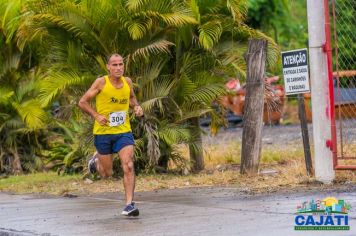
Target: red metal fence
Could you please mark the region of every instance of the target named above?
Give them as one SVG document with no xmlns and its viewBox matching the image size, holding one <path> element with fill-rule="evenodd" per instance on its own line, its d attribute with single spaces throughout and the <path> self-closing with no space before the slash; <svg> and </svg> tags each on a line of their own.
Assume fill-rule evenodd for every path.
<svg viewBox="0 0 356 236">
<path fill-rule="evenodd" d="M 334 169 L 356 169 L 356 27 L 356 4 L 355 0 L 324 0 L 325 12 L 325 22 L 326 42 L 324 48 L 328 59 L 330 103 L 330 112 L 332 123 L 331 129 L 332 139 L 328 144 L 333 152 L 334 156 Z"/>
</svg>

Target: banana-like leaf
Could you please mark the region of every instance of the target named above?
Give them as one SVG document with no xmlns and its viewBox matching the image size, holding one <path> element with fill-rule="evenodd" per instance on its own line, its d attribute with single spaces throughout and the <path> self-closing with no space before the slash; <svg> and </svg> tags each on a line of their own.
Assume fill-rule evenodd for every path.
<svg viewBox="0 0 356 236">
<path fill-rule="evenodd" d="M 193 103 L 196 102 L 203 102 L 207 104 L 209 104 L 214 101 L 218 97 L 226 93 L 226 89 L 225 89 L 224 85 L 220 84 L 212 84 L 204 86 L 203 86 L 199 88 L 187 97 L 186 101 L 189 102 Z"/>
<path fill-rule="evenodd" d="M 81 76 L 74 71 L 60 71 L 58 72 L 54 72 L 52 73 L 40 83 L 40 87 L 39 89 L 40 91 L 39 98 L 42 104 L 43 105 L 47 106 L 49 104 L 61 93 L 72 86 L 79 85 L 86 85 L 88 81 L 92 80 L 89 77 Z"/>
<path fill-rule="evenodd" d="M 208 50 L 212 49 L 214 45 L 218 42 L 223 31 L 222 30 L 222 26 L 220 21 L 216 20 L 217 21 L 211 21 L 207 22 L 204 24 L 199 26 L 199 41 L 202 47 Z"/>
<path fill-rule="evenodd" d="M 21 103 L 12 102 L 12 106 L 14 107 L 24 123 L 31 129 L 37 129 L 44 128 L 46 125 L 48 118 L 48 116 L 46 112 L 41 108 L 41 104 L 40 101 L 33 99 L 29 100 L 28 100 Z"/>
<path fill-rule="evenodd" d="M 187 142 L 190 140 L 190 129 L 188 128 L 177 125 L 169 124 L 171 125 L 166 124 L 162 124 L 162 129 L 161 127 L 158 131 L 159 138 L 165 141 L 164 142 L 170 145 L 182 143 Z"/>
</svg>

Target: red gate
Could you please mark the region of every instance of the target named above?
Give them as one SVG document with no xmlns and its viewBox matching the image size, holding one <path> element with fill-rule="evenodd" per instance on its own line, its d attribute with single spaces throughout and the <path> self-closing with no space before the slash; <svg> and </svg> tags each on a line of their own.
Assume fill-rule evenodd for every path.
<svg viewBox="0 0 356 236">
<path fill-rule="evenodd" d="M 324 0 L 325 14 L 325 22 L 326 42 L 323 48 L 327 54 L 329 84 L 330 102 L 331 133 L 332 139 L 326 143 L 333 152 L 334 163 L 334 169 L 339 170 L 345 170 L 356 169 L 356 35 L 355 28 L 356 22 L 355 13 L 356 9 L 354 0 Z M 332 22 L 329 15 L 331 15 Z"/>
</svg>

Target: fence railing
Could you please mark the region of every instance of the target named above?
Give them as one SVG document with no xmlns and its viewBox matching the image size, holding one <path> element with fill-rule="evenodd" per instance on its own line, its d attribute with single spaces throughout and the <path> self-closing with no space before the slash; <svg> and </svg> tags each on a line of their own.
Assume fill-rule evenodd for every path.
<svg viewBox="0 0 356 236">
<path fill-rule="evenodd" d="M 355 28 L 356 24 L 356 2 L 353 0 L 331 0 L 329 3 L 329 9 L 331 28 L 331 35 L 330 37 L 332 49 L 332 74 L 331 81 L 333 88 L 333 96 L 334 110 L 334 127 L 332 127 L 335 135 L 333 142 L 337 144 L 333 147 L 336 148 L 334 163 L 335 169 L 356 169 L 356 32 Z"/>
</svg>

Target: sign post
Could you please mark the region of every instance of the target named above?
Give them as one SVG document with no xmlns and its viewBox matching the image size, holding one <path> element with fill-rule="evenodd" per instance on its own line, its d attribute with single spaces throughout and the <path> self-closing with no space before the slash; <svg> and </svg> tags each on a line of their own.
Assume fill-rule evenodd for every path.
<svg viewBox="0 0 356 236">
<path fill-rule="evenodd" d="M 282 52 L 282 58 L 284 83 L 285 87 L 286 95 L 297 94 L 298 98 L 299 117 L 301 124 L 301 128 L 303 141 L 304 153 L 306 165 L 307 174 L 312 177 L 313 173 L 310 148 L 307 124 L 305 113 L 305 109 L 303 93 L 309 93 L 310 91 L 309 81 L 308 66 L 308 53 L 306 48 L 297 50 Z"/>
</svg>

